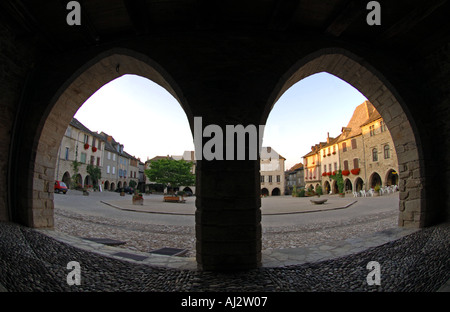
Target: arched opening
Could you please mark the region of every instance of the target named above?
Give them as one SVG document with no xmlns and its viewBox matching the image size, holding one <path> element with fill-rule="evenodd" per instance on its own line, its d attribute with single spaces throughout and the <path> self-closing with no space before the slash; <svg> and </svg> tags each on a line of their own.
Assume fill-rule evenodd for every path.
<svg viewBox="0 0 450 312">
<path fill-rule="evenodd" d="M 269 195 L 269 190 L 267 188 L 263 188 L 262 190 L 261 188 L 261 195 L 264 196 L 264 197 Z"/>
<path fill-rule="evenodd" d="M 369 179 L 369 184 L 370 188 L 375 188 L 377 185 L 381 187 L 382 185 L 383 187 L 382 181 L 380 175 L 376 172 L 372 173 L 372 174 Z"/>
<path fill-rule="evenodd" d="M 324 184 L 324 194 L 330 194 L 331 188 L 330 183 L 327 181 L 325 181 Z"/>
<path fill-rule="evenodd" d="M 344 184 L 344 188 L 345 192 L 352 192 L 353 188 L 352 189 L 352 184 L 350 180 L 351 179 L 346 178 L 348 179 L 345 179 Z"/>
<path fill-rule="evenodd" d="M 48 193 L 49 185 L 53 185 L 55 166 L 59 145 L 68 125 L 79 108 L 93 93 L 109 82 L 121 76 L 128 74 L 138 75 L 149 79 L 166 89 L 180 104 L 186 113 L 190 124 L 193 120 L 192 114 L 179 90 L 168 74 L 157 64 L 146 56 L 127 49 L 112 49 L 93 57 L 84 64 L 79 63 L 79 68 L 74 72 L 69 73 L 65 72 L 67 78 L 55 92 L 46 112 L 41 118 L 41 122 L 35 125 L 40 129 L 35 129 L 36 136 L 33 143 L 36 151 L 35 156 L 30 161 L 30 169 L 26 178 L 26 174 L 20 176 L 15 183 L 21 183 L 20 179 L 26 179 L 34 182 L 25 196 L 26 200 L 18 202 L 14 205 L 13 219 L 32 227 L 53 227 L 53 196 L 43 196 Z M 83 184 L 86 180 L 80 179 L 78 184 Z M 31 209 L 27 204 L 29 200 Z"/>
<path fill-rule="evenodd" d="M 114 182 L 113 181 L 110 185 L 109 191 L 110 190 L 111 191 L 115 191 L 116 190 L 116 186 Z"/>
<path fill-rule="evenodd" d="M 92 184 L 92 180 L 90 176 L 88 174 L 86 177 L 85 175 L 84 183 L 84 187 L 90 187 Z"/>
<path fill-rule="evenodd" d="M 105 181 L 103 186 L 105 191 L 108 190 L 110 190 L 110 182 L 107 180 Z"/>
<path fill-rule="evenodd" d="M 364 189 L 364 184 L 363 180 L 360 177 L 356 178 L 356 179 L 354 183 L 355 185 L 355 191 L 358 192 L 359 192 Z"/>
<path fill-rule="evenodd" d="M 271 195 L 274 196 L 280 196 L 281 194 L 281 192 L 279 188 L 274 188 L 272 191 Z"/>
<path fill-rule="evenodd" d="M 76 173 L 75 179 L 76 183 L 75 188 L 82 188 L 84 186 L 83 181 L 82 175 L 78 173 L 77 175 Z"/>
<path fill-rule="evenodd" d="M 332 194 L 338 194 L 339 192 L 338 186 L 336 181 L 333 180 L 332 185 Z"/>
<path fill-rule="evenodd" d="M 391 186 L 398 185 L 398 173 L 396 170 L 392 169 L 391 169 L 387 172 L 385 180 L 385 186 Z"/>
<path fill-rule="evenodd" d="M 280 80 L 266 106 L 265 110 L 262 115 L 261 124 L 265 124 L 271 110 L 280 97 L 294 84 L 311 75 L 322 72 L 329 73 L 345 81 L 361 92 L 373 105 L 379 113 L 390 132 L 397 155 L 399 168 L 402 168 L 402 175 L 399 175 L 399 188 L 400 192 L 398 225 L 403 226 L 417 227 L 424 226 L 425 222 L 424 214 L 426 201 L 422 200 L 424 183 L 407 183 L 406 178 L 402 181 L 401 177 L 412 177 L 415 171 L 414 181 L 423 181 L 423 161 L 420 141 L 417 133 L 416 126 L 411 118 L 406 105 L 391 83 L 379 72 L 366 61 L 344 49 L 333 48 L 320 50 L 302 59 L 289 69 Z M 401 194 L 412 190 L 416 194 L 420 194 L 410 205 L 405 204 L 411 199 Z M 360 187 L 360 183 L 355 183 L 356 190 Z"/>
<path fill-rule="evenodd" d="M 69 189 L 72 187 L 71 182 L 71 178 L 69 172 L 66 171 L 63 176 L 62 181 L 63 182 L 64 182 Z"/>
</svg>

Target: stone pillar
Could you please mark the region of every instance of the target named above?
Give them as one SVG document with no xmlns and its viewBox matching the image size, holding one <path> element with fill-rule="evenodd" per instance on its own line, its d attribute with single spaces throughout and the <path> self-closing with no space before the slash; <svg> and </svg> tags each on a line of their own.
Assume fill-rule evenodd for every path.
<svg viewBox="0 0 450 312">
<path fill-rule="evenodd" d="M 261 217 L 259 189 L 259 161 L 237 161 L 218 160 L 210 161 L 203 160 L 197 162 L 196 237 L 197 241 L 196 246 L 198 269 L 218 271 L 255 269 L 261 265 Z"/>
</svg>

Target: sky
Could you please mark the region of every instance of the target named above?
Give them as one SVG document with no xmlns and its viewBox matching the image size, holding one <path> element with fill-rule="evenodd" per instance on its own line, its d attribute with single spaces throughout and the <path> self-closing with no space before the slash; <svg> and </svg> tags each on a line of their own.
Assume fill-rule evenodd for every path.
<svg viewBox="0 0 450 312">
<path fill-rule="evenodd" d="M 124 75 L 103 86 L 83 104 L 74 116 L 92 131 L 104 132 L 113 136 L 115 140 L 123 144 L 126 152 L 144 161 L 155 156 L 174 155 L 182 155 L 185 150 L 194 150 L 193 139 L 187 118 L 179 103 L 164 88 L 145 78 L 133 75 Z M 301 157 L 310 151 L 312 145 L 326 140 L 327 132 L 333 137 L 339 136 L 342 127 L 346 126 L 352 116 L 354 109 L 366 99 L 361 93 L 344 81 L 327 73 L 318 73 L 301 80 L 286 91 L 275 104 L 268 118 L 264 131 L 263 146 L 269 146 L 286 158 L 285 169 L 289 169 L 295 164 L 303 161 Z"/>
</svg>

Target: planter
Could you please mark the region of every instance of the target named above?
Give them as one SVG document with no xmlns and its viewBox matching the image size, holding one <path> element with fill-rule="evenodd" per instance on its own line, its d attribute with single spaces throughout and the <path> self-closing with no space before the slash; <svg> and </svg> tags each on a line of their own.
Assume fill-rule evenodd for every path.
<svg viewBox="0 0 450 312">
<path fill-rule="evenodd" d="M 310 200 L 310 202 L 316 205 L 324 204 L 327 200 L 328 199 L 323 199 L 321 200 Z"/>
<path fill-rule="evenodd" d="M 345 193 L 339 193 L 339 197 L 344 198 L 345 197 Z"/>
<path fill-rule="evenodd" d="M 86 151 L 89 147 L 89 144 L 87 143 L 84 144 L 84 148 Z"/>
<path fill-rule="evenodd" d="M 356 169 L 352 169 L 351 172 L 352 174 L 357 175 L 360 173 L 360 168 L 354 168 Z"/>
<path fill-rule="evenodd" d="M 143 205 L 144 199 L 141 197 L 137 198 L 133 198 L 132 200 L 132 204 L 135 205 Z"/>
<path fill-rule="evenodd" d="M 343 170 L 342 173 L 342 175 L 347 176 L 351 173 L 350 172 L 349 170 Z"/>
<path fill-rule="evenodd" d="M 85 196 L 89 196 L 89 192 L 85 190 L 83 190 L 83 195 Z"/>
</svg>

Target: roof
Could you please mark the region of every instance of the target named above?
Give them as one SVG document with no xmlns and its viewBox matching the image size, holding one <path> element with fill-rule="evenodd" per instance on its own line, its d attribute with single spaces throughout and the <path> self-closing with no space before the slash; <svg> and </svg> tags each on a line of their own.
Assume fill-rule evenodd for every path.
<svg viewBox="0 0 450 312">
<path fill-rule="evenodd" d="M 293 171 L 297 171 L 303 169 L 303 165 L 302 163 L 298 163 L 296 164 L 286 171 L 289 171 L 287 172 Z"/>
<path fill-rule="evenodd" d="M 79 121 L 75 118 L 72 118 L 70 125 L 76 128 L 92 135 L 93 133 L 92 131 L 85 126 Z"/>
</svg>

